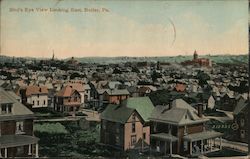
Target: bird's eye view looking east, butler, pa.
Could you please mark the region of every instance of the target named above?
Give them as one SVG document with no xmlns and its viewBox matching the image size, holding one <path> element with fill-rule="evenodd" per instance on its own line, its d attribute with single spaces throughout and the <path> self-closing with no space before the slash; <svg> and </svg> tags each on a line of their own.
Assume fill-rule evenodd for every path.
<svg viewBox="0 0 250 159">
<path fill-rule="evenodd" d="M 119 1 L 63 0 L 0 0 L 1 17 L 0 77 L 0 158 L 20 157 L 25 158 L 48 158 L 52 157 L 65 158 L 178 158 L 243 158 L 248 155 L 248 102 L 249 98 L 248 51 L 248 0 L 214 1 L 206 0 L 200 1 L 192 0 L 184 1 L 174 0 L 168 1 L 138 0 L 134 1 L 126 0 Z"/>
</svg>

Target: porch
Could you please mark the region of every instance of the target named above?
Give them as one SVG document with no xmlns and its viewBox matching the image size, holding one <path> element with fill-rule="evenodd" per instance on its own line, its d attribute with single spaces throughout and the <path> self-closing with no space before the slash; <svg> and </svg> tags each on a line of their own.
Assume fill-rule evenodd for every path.
<svg viewBox="0 0 250 159">
<path fill-rule="evenodd" d="M 29 156 L 38 158 L 39 157 L 38 150 L 38 144 L 39 138 L 35 137 L 36 136 L 20 135 L 4 135 L 0 137 L 0 158 L 18 157 L 17 155 L 17 151 L 19 150 L 15 150 L 14 155 L 14 156 L 7 155 L 11 153 L 7 151 L 12 151 L 14 150 L 12 149 L 15 148 L 17 149 L 20 148 L 24 149 L 24 146 L 28 146 L 28 153 L 27 155 Z M 12 155 L 13 155 L 13 152 L 12 153 Z M 24 151 L 23 154 L 25 153 Z M 34 152 L 35 150 L 35 154 Z"/>
<path fill-rule="evenodd" d="M 222 149 L 222 136 L 223 134 L 218 132 L 212 131 L 203 131 L 203 132 L 191 134 L 187 135 L 183 137 L 184 141 L 189 143 L 189 152 L 190 156 L 197 156 L 211 152 L 218 151 Z M 220 143 L 218 146 L 216 143 L 216 139 L 218 138 L 220 139 Z"/>
<path fill-rule="evenodd" d="M 150 146 L 150 151 L 155 150 L 153 151 L 159 152 L 163 152 L 165 156 L 168 154 L 170 154 L 171 157 L 173 153 L 173 149 L 175 151 L 173 144 L 176 144 L 178 140 L 178 138 L 174 136 L 169 133 L 158 133 L 156 134 L 151 134 L 150 137 L 151 139 L 156 141 L 156 143 L 155 147 Z"/>
</svg>

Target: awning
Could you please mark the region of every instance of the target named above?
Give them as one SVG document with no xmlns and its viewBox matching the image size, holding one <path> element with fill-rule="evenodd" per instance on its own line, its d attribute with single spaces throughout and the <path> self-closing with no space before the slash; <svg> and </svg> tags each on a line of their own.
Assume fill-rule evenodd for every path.
<svg viewBox="0 0 250 159">
<path fill-rule="evenodd" d="M 40 139 L 34 136 L 22 135 L 3 135 L 1 136 L 0 137 L 0 147 L 3 148 L 14 147 L 18 146 L 22 146 L 30 144 L 34 144 L 38 142 L 39 140 Z"/>
<path fill-rule="evenodd" d="M 176 141 L 179 139 L 177 137 L 167 133 L 158 133 L 156 134 L 151 134 L 150 137 L 153 138 L 166 141 L 172 141 L 170 142 Z"/>
<path fill-rule="evenodd" d="M 187 135 L 182 138 L 187 141 L 193 141 L 191 142 L 196 141 L 197 141 L 201 140 L 214 138 L 219 137 L 221 137 L 223 134 L 219 132 L 213 131 L 205 131 L 197 133 Z"/>
</svg>

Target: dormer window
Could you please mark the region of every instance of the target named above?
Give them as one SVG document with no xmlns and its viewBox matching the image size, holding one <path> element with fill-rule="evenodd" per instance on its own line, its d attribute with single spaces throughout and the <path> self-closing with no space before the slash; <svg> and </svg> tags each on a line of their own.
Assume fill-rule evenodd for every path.
<svg viewBox="0 0 250 159">
<path fill-rule="evenodd" d="M 8 113 L 12 113 L 12 105 L 8 105 L 7 107 L 8 109 Z"/>
<path fill-rule="evenodd" d="M 1 108 L 2 114 L 6 114 L 7 112 L 7 105 L 2 105 Z"/>
<path fill-rule="evenodd" d="M 7 114 L 12 113 L 12 104 L 2 104 L 1 107 L 1 114 Z"/>
</svg>

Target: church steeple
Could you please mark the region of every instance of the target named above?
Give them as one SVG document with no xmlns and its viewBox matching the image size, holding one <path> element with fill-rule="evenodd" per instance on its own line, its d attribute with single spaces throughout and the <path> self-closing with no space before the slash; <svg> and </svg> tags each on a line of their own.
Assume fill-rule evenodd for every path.
<svg viewBox="0 0 250 159">
<path fill-rule="evenodd" d="M 193 56 L 194 61 L 195 60 L 198 59 L 198 55 L 196 50 L 195 49 Z"/>
<path fill-rule="evenodd" d="M 53 49 L 52 61 L 54 61 L 54 51 Z"/>
</svg>

